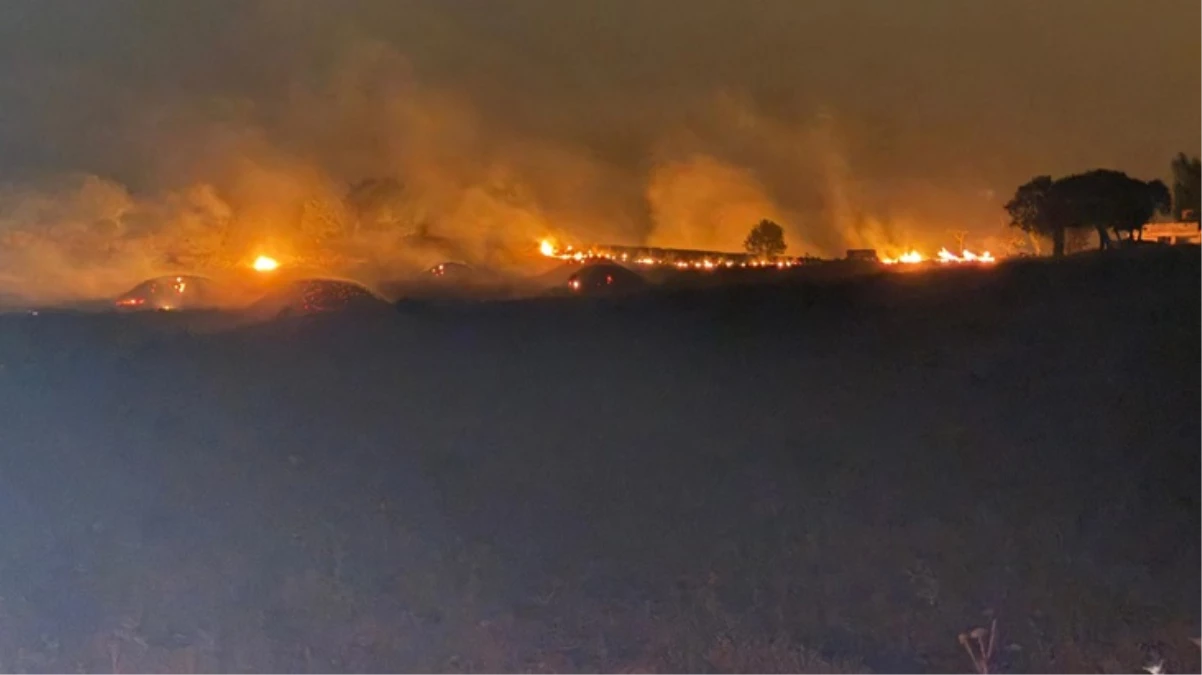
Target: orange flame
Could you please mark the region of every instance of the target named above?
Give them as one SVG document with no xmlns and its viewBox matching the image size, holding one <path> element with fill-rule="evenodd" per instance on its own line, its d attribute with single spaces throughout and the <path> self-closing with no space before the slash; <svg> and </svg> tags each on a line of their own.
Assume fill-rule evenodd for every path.
<svg viewBox="0 0 1202 675">
<path fill-rule="evenodd" d="M 997 261 L 987 250 L 980 254 L 976 254 L 966 249 L 962 251 L 960 255 L 953 254 L 945 248 L 941 248 L 938 254 L 938 260 L 942 263 L 992 263 Z"/>
<path fill-rule="evenodd" d="M 555 238 L 547 237 L 540 240 L 538 244 L 539 253 L 543 256 L 560 260 L 578 263 L 600 260 L 617 261 L 644 266 L 664 266 L 683 270 L 688 269 L 706 271 L 714 271 L 720 267 L 731 268 L 736 267 L 772 267 L 780 269 L 790 268 L 802 264 L 801 260 L 789 258 L 768 260 L 748 260 L 745 254 L 707 254 L 701 258 L 692 258 L 704 252 L 683 252 L 688 259 L 680 259 L 677 254 L 670 254 L 662 258 L 649 255 L 634 257 L 632 253 L 622 251 L 620 247 L 611 247 L 600 245 L 591 245 L 582 249 L 577 249 L 572 245 L 560 246 Z"/>
<path fill-rule="evenodd" d="M 884 258 L 880 261 L 885 264 L 915 264 L 923 262 L 925 260 L 924 256 L 916 250 L 912 250 L 904 252 L 896 258 Z"/>
</svg>

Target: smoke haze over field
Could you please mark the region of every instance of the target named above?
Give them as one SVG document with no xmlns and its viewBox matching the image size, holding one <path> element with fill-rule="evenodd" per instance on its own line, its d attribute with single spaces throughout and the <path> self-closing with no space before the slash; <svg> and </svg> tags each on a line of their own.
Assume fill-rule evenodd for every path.
<svg viewBox="0 0 1202 675">
<path fill-rule="evenodd" d="M 262 249 L 382 276 L 448 256 L 501 265 L 516 265 L 542 235 L 611 243 L 737 249 L 751 225 L 768 216 L 784 225 L 792 253 L 839 254 L 846 246 L 931 246 L 949 242 L 948 230 L 967 230 L 978 243 L 1003 235 L 1000 204 L 1027 178 L 1106 166 L 1143 178 L 1165 177 L 1172 155 L 1200 148 L 1199 4 L 1185 0 L 1080 0 L 967 3 L 951 0 L 809 0 L 569 3 L 546 0 L 477 3 L 295 0 L 174 2 L 116 0 L 100 3 L 12 0 L 0 6 L 0 290 L 48 298 L 112 292 L 154 272 L 234 264 Z"/>
</svg>

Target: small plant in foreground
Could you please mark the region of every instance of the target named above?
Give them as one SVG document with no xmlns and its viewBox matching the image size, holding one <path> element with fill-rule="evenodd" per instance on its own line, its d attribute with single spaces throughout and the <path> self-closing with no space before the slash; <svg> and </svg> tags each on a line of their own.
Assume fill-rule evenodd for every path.
<svg viewBox="0 0 1202 675">
<path fill-rule="evenodd" d="M 988 675 L 990 671 L 991 660 L 996 646 L 997 622 L 996 618 L 991 621 L 990 628 L 977 627 L 968 633 L 961 633 L 958 637 L 960 643 L 968 653 L 975 669 L 980 675 Z"/>
</svg>

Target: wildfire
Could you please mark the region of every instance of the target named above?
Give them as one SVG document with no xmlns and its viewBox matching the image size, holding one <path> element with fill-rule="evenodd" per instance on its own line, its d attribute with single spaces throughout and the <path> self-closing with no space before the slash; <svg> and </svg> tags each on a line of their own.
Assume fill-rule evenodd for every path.
<svg viewBox="0 0 1202 675">
<path fill-rule="evenodd" d="M 743 254 L 730 254 L 710 252 L 679 250 L 663 250 L 660 255 L 648 254 L 634 247 L 592 245 L 581 250 L 569 244 L 561 248 L 552 237 L 539 240 L 538 249 L 541 255 L 569 262 L 580 263 L 603 260 L 652 267 L 669 267 L 682 270 L 713 271 L 719 268 L 773 267 L 779 269 L 789 268 L 802 264 L 803 260 L 792 258 L 755 259 Z"/>
<path fill-rule="evenodd" d="M 988 251 L 978 254 L 966 249 L 961 251 L 960 255 L 954 254 L 943 246 L 932 260 L 915 250 L 908 251 L 895 258 L 886 257 L 881 259 L 882 263 L 889 265 L 902 264 L 917 264 L 931 260 L 943 264 L 969 263 L 988 264 L 996 262 L 996 258 Z"/>
<path fill-rule="evenodd" d="M 896 258 L 884 258 L 880 261 L 885 264 L 915 264 L 923 262 L 926 258 L 916 250 L 912 250 L 904 252 Z"/>
<path fill-rule="evenodd" d="M 945 248 L 941 248 L 938 254 L 938 260 L 942 263 L 963 263 L 967 262 L 986 263 L 992 263 L 997 261 L 987 250 L 979 255 L 967 250 L 963 250 L 959 256 L 952 253 Z"/>
<path fill-rule="evenodd" d="M 275 259 L 264 255 L 260 255 L 253 261 L 252 266 L 253 269 L 259 272 L 270 272 L 276 270 L 279 266 L 279 262 Z"/>
<path fill-rule="evenodd" d="M 720 268 L 769 268 L 784 269 L 807 263 L 807 259 L 791 258 L 761 259 L 742 254 L 666 249 L 640 249 L 636 247 L 592 245 L 584 248 L 576 248 L 570 244 L 561 246 L 554 238 L 548 237 L 539 241 L 538 250 L 543 256 L 573 263 L 584 263 L 592 261 L 612 261 L 650 267 L 659 267 L 710 272 Z M 917 265 L 930 262 L 945 264 L 992 264 L 998 260 L 988 251 L 978 253 L 965 249 L 957 255 L 943 246 L 934 257 L 929 257 L 915 249 L 905 250 L 895 257 L 883 257 L 879 261 L 886 265 Z M 255 268 L 264 271 L 274 268 L 276 261 L 266 258 L 273 266 L 264 270 L 256 260 Z"/>
</svg>

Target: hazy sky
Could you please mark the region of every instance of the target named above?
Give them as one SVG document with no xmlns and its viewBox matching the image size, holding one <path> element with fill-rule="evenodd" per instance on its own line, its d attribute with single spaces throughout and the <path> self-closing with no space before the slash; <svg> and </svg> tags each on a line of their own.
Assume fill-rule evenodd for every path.
<svg viewBox="0 0 1202 675">
<path fill-rule="evenodd" d="M 1197 0 L 688 0 L 429 0 L 171 0 L 5 0 L 0 8 L 0 178 L 27 184 L 67 173 L 89 173 L 125 186 L 137 197 L 205 182 L 238 212 L 262 182 L 229 179 L 238 161 L 271 168 L 277 189 L 284 174 L 320 184 L 390 174 L 432 197 L 423 205 L 430 218 L 463 235 L 471 218 L 496 220 L 488 228 L 509 227 L 472 190 L 501 191 L 529 217 L 613 239 L 728 245 L 757 213 L 779 217 L 805 246 L 829 251 L 882 236 L 893 241 L 955 227 L 990 235 L 999 227 L 1001 201 L 1031 175 L 1113 167 L 1142 178 L 1167 177 L 1169 160 L 1178 150 L 1197 154 L 1200 144 L 1200 6 Z"/>
</svg>

